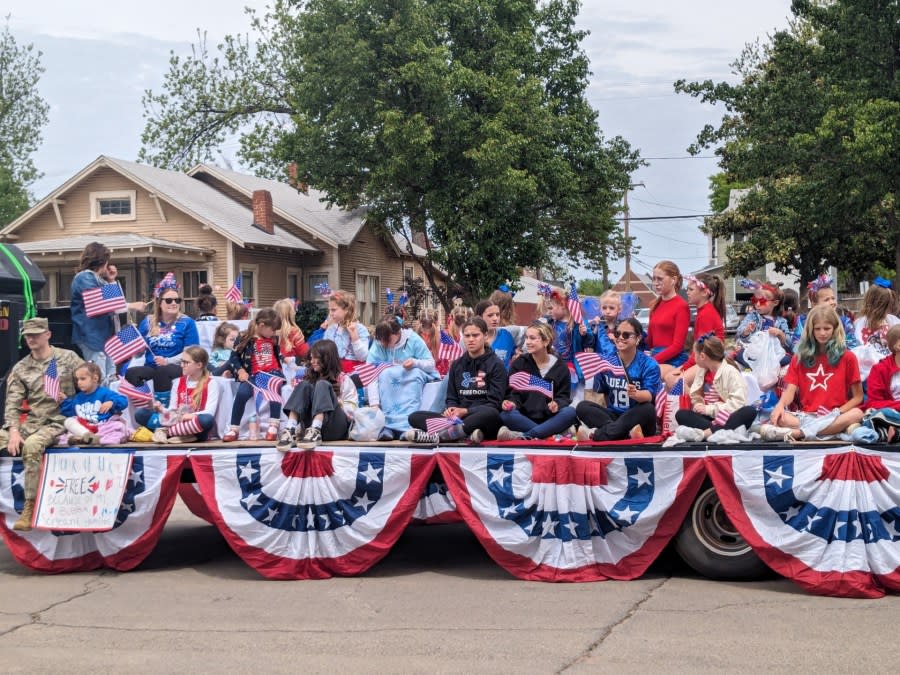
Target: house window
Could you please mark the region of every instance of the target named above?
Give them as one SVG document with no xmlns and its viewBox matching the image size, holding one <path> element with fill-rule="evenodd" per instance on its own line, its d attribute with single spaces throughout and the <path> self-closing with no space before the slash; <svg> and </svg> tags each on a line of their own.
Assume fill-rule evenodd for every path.
<svg viewBox="0 0 900 675">
<path fill-rule="evenodd" d="M 256 298 L 256 287 L 255 282 L 259 269 L 255 266 L 242 266 L 240 270 L 241 286 L 241 290 L 244 302 L 251 302 L 255 304 Z"/>
<path fill-rule="evenodd" d="M 365 325 L 372 325 L 376 323 L 379 318 L 378 311 L 378 306 L 380 291 L 380 277 L 373 274 L 362 273 L 356 275 L 356 295 L 358 311 L 358 320 Z"/>
<path fill-rule="evenodd" d="M 182 312 L 193 317 L 196 313 L 196 301 L 199 294 L 199 287 L 207 282 L 207 270 L 199 270 L 197 271 L 184 271 L 182 274 L 182 295 L 183 299 L 182 306 Z"/>
<path fill-rule="evenodd" d="M 136 190 L 121 190 L 119 191 L 105 191 L 91 192 L 89 196 L 91 218 L 91 222 L 112 221 L 123 221 L 136 220 Z"/>
<path fill-rule="evenodd" d="M 305 297 L 306 301 L 310 301 L 319 303 L 323 305 L 327 303 L 327 300 L 319 292 L 315 287 L 323 283 L 327 284 L 329 278 L 327 273 L 312 273 L 308 275 L 308 282 Z"/>
<path fill-rule="evenodd" d="M 60 272 L 58 276 L 58 282 L 56 296 L 56 305 L 60 306 L 69 304 L 71 299 L 71 287 L 75 274 L 69 272 Z"/>
<path fill-rule="evenodd" d="M 286 297 L 296 300 L 302 298 L 302 273 L 300 269 L 294 268 L 288 268 L 286 274 Z"/>
<path fill-rule="evenodd" d="M 710 261 L 713 265 L 718 263 L 718 255 L 717 251 L 718 247 L 718 239 L 714 236 L 710 238 Z"/>
</svg>

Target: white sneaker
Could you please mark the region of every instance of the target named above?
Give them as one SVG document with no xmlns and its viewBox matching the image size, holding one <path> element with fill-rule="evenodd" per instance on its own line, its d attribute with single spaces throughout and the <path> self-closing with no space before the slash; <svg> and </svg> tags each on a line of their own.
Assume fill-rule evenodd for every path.
<svg viewBox="0 0 900 675">
<path fill-rule="evenodd" d="M 164 444 L 168 442 L 168 435 L 164 427 L 160 427 L 153 431 L 153 442 L 161 444 Z"/>
<path fill-rule="evenodd" d="M 587 425 L 583 424 L 578 427 L 576 434 L 577 440 L 582 441 L 592 441 L 596 429 L 590 428 Z"/>
<path fill-rule="evenodd" d="M 794 430 L 790 428 L 777 426 L 770 424 L 762 424 L 759 432 L 762 438 L 767 441 L 780 441 L 793 442 L 793 438 L 792 433 Z M 791 440 L 786 439 L 790 436 Z"/>
<path fill-rule="evenodd" d="M 480 429 L 475 429 L 468 437 L 468 442 L 472 444 L 481 444 L 484 440 L 484 432 Z"/>
<path fill-rule="evenodd" d="M 514 431 L 503 425 L 499 430 L 497 436 L 497 441 L 512 441 L 519 440 L 523 438 L 523 432 Z"/>
<path fill-rule="evenodd" d="M 704 435 L 703 430 L 682 425 L 676 428 L 675 433 L 676 438 L 686 442 L 700 442 L 704 440 Z"/>
<path fill-rule="evenodd" d="M 404 432 L 401 438 L 406 442 L 428 444 L 436 446 L 441 442 L 437 433 L 429 433 L 425 431 L 413 428 Z"/>
</svg>

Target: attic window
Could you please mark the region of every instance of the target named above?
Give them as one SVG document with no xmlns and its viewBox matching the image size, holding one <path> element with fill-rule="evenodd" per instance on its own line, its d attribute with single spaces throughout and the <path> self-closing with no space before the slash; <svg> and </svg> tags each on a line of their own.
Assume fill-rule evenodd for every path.
<svg viewBox="0 0 900 675">
<path fill-rule="evenodd" d="M 118 191 L 103 191 L 90 193 L 90 209 L 92 222 L 111 221 L 131 221 L 136 220 L 136 190 L 120 190 Z"/>
</svg>

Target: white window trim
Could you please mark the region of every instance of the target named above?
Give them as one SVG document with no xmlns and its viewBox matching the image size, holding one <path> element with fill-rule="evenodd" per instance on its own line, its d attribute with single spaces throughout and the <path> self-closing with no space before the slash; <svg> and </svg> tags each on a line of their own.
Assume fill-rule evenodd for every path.
<svg viewBox="0 0 900 675">
<path fill-rule="evenodd" d="M 98 191 L 89 193 L 90 209 L 90 216 L 91 222 L 124 221 L 132 221 L 136 220 L 136 190 L 116 190 L 112 191 Z M 100 215 L 99 201 L 105 199 L 129 199 L 131 206 L 131 213 L 127 215 Z"/>
</svg>

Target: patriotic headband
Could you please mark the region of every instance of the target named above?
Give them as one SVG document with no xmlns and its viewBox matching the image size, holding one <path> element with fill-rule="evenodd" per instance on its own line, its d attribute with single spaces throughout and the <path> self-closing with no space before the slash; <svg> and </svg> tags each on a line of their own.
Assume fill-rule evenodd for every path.
<svg viewBox="0 0 900 675">
<path fill-rule="evenodd" d="M 704 291 L 710 291 L 707 285 L 696 277 L 692 275 L 685 275 L 685 279 L 690 283 L 694 283 L 698 288 Z"/>
<path fill-rule="evenodd" d="M 175 273 L 169 272 L 159 281 L 154 290 L 154 297 L 158 298 L 163 292 L 170 290 L 178 290 L 180 287 L 175 278 Z"/>
<path fill-rule="evenodd" d="M 537 290 L 538 294 L 546 298 L 551 298 L 554 292 L 552 288 L 549 284 L 543 283 L 539 283 Z"/>
<path fill-rule="evenodd" d="M 763 285 L 758 281 L 750 279 L 741 279 L 740 284 L 743 288 L 756 291 L 761 289 Z"/>
<path fill-rule="evenodd" d="M 812 281 L 808 283 L 808 290 L 812 293 L 816 293 L 824 288 L 831 288 L 834 282 L 834 281 L 830 276 L 823 274 Z"/>
<path fill-rule="evenodd" d="M 321 296 L 326 297 L 330 296 L 333 293 L 327 281 L 315 285 L 314 288 Z"/>
<path fill-rule="evenodd" d="M 873 281 L 874 284 L 883 288 L 892 289 L 892 283 L 891 281 L 880 276 L 877 276 Z"/>
<path fill-rule="evenodd" d="M 702 346 L 709 338 L 715 337 L 714 331 L 710 331 L 700 336 L 697 340 L 698 345 Z"/>
</svg>

